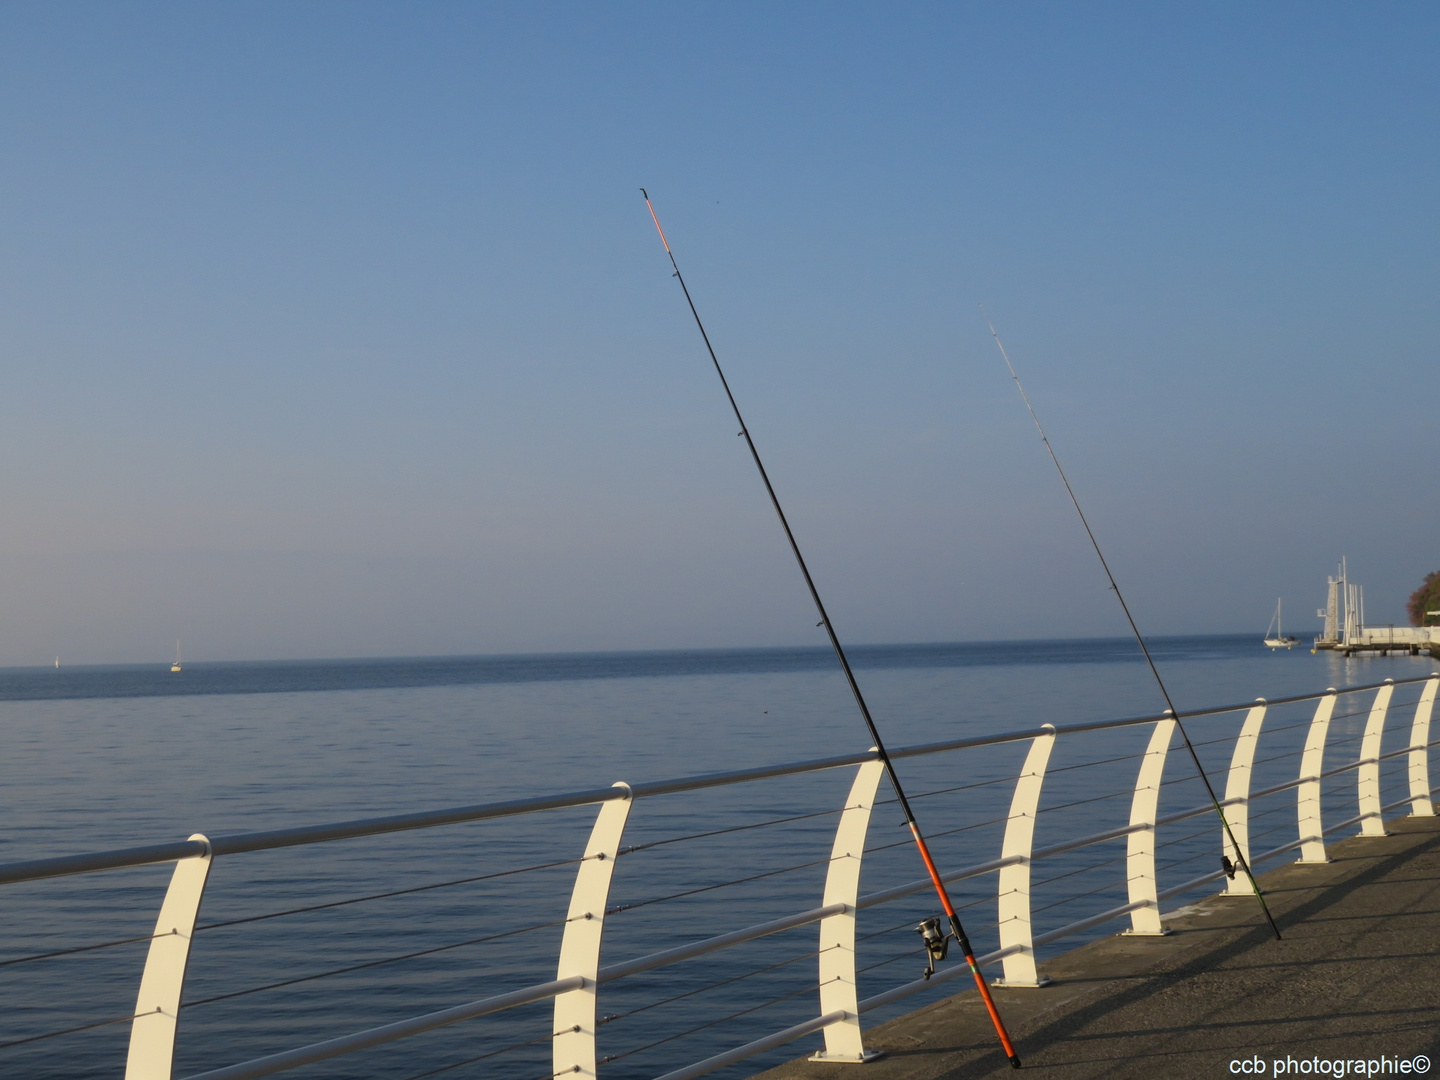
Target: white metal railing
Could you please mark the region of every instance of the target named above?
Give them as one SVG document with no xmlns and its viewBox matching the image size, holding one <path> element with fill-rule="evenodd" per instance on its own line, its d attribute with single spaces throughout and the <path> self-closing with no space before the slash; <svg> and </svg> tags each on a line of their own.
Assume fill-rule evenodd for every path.
<svg viewBox="0 0 1440 1080">
<path fill-rule="evenodd" d="M 963 962 L 943 967 L 931 978 L 905 982 L 861 1000 L 858 995 L 856 932 L 860 913 L 930 889 L 924 878 L 863 895 L 858 892 L 869 826 L 883 770 L 873 752 L 450 809 L 211 838 L 197 832 L 185 841 L 0 865 L 0 885 L 173 861 L 176 865 L 149 943 L 131 1026 L 125 1080 L 170 1080 L 186 973 L 198 912 L 214 859 L 244 853 L 532 814 L 543 810 L 594 805 L 599 808 L 574 879 L 553 979 L 402 1020 L 193 1075 L 187 1080 L 250 1080 L 534 1002 L 553 999 L 553 1074 L 596 1076 L 597 998 L 607 984 L 812 923 L 818 924 L 818 1016 L 664 1074 L 661 1080 L 688 1080 L 818 1031 L 824 1033 L 825 1049 L 816 1058 L 832 1061 L 866 1061 L 862 1018 L 866 1013 L 969 972 Z M 945 872 L 947 883 L 997 873 L 998 948 L 979 958 L 982 963 L 1000 962 L 1007 987 L 1040 987 L 1035 949 L 1129 915 L 1128 934 L 1163 934 L 1160 902 L 1226 877 L 1223 868 L 1160 888 L 1156 837 L 1158 828 L 1214 812 L 1209 803 L 1159 815 L 1159 799 L 1176 720 L 1165 715 L 1055 726 L 893 750 L 895 760 L 1029 741 L 1028 751 L 1012 790 L 998 857 Z M 819 906 L 605 966 L 599 965 L 611 885 L 628 819 L 637 800 L 849 767 L 856 769 L 835 830 Z M 1184 714 L 1187 721 L 1246 713 L 1231 750 L 1223 803 L 1240 852 L 1252 866 L 1299 849 L 1301 862 L 1325 862 L 1325 837 L 1359 824 L 1361 836 L 1384 836 L 1385 814 L 1408 804 L 1411 816 L 1434 816 L 1429 773 L 1430 725 L 1440 674 Z M 1152 729 L 1131 788 L 1128 823 L 1036 848 L 1035 835 L 1043 787 L 1056 743 L 1090 732 L 1148 726 Z M 1031 873 L 1039 861 L 1124 837 L 1126 903 L 1035 933 Z M 1251 783 L 1267 714 L 1273 707 L 1314 701 L 1296 778 L 1252 792 Z M 1356 760 L 1326 770 L 1323 762 L 1338 695 L 1374 692 Z M 1252 853 L 1252 804 L 1292 789 L 1296 791 L 1295 839 Z M 1382 754 L 1381 743 L 1395 685 L 1422 684 L 1405 747 Z M 1351 771 L 1357 773 L 1357 815 L 1326 827 L 1322 812 L 1322 782 Z M 1406 756 L 1407 798 L 1382 806 L 1380 763 Z M 1248 883 L 1231 878 L 1225 895 L 1249 895 Z M 1218 850 L 1234 861 L 1237 853 L 1222 833 Z"/>
</svg>

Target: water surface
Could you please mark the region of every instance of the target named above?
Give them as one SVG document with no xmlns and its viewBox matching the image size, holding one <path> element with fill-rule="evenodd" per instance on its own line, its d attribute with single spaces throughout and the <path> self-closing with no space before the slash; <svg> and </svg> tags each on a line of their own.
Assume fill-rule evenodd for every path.
<svg viewBox="0 0 1440 1080">
<path fill-rule="evenodd" d="M 818 648 L 188 665 L 182 673 L 138 666 L 0 670 L 6 752 L 0 765 L 7 812 L 0 861 L 510 798 L 860 751 L 870 743 L 832 657 Z M 573 871 L 595 811 L 579 810 L 216 860 L 191 965 L 175 1075 L 187 1074 L 551 978 Z M 604 958 L 609 962 L 817 905 L 831 833 L 852 774 L 847 770 L 639 802 L 616 876 Z M 1160 700 L 1132 642 L 1105 640 L 856 647 L 852 660 L 890 746 L 1159 711 Z M 649 1077 L 815 1014 L 813 926 L 607 988 L 602 994 L 604 1076 Z M 1182 710 L 1427 674 L 1429 657 L 1354 658 L 1264 650 L 1251 636 L 1157 639 L 1154 652 Z M 152 867 L 7 888 L 6 958 L 149 934 L 170 868 Z M 296 1077 L 548 1076 L 549 1006 L 532 1006 L 291 1073 Z M 903 762 L 901 768 L 943 866 L 993 859 L 1024 743 Z M 5 1041 L 129 1013 L 145 943 L 4 967 Z M 1059 741 L 1047 781 L 1036 843 L 1122 823 L 1148 727 Z M 1058 925 L 1123 901 L 1123 842 L 1036 867 L 1037 929 Z M 126 1024 L 0 1050 L 0 1070 L 35 1077 L 115 1077 L 123 1064 Z M 924 897 L 876 910 L 862 921 L 862 996 L 919 975 L 910 925 L 935 905 Z M 873 820 L 863 892 L 915 878 L 919 870 L 890 805 Z M 1215 826 L 1206 819 L 1176 825 L 1162 854 L 1162 886 L 1212 869 Z M 1292 778 L 1310 706 L 1273 710 L 1255 783 Z M 956 887 L 977 946 L 994 947 L 993 876 Z M 1223 772 L 1240 714 L 1192 726 L 1208 767 Z M 1331 764 L 1353 759 L 1368 700 L 1354 697 L 1337 710 Z M 528 867 L 523 873 L 258 921 L 253 916 Z M 1403 746 L 1414 692 L 1401 688 L 1385 749 Z M 1293 797 L 1256 824 L 1282 842 L 1293 834 Z M 1162 810 L 1194 805 L 1203 797 L 1193 779 L 1168 787 Z M 806 1050 L 800 1042 L 722 1074 L 739 1076 Z M 1385 770 L 1387 801 L 1403 796 L 1403 758 Z M 1355 813 L 1347 779 L 1329 796 L 1336 815 Z M 658 842 L 744 824 L 755 828 L 673 843 Z M 747 1015 L 640 1049 L 733 1012 Z M 362 968 L 356 965 L 436 949 L 427 955 Z M 1166 776 L 1189 775 L 1174 753 Z"/>
</svg>

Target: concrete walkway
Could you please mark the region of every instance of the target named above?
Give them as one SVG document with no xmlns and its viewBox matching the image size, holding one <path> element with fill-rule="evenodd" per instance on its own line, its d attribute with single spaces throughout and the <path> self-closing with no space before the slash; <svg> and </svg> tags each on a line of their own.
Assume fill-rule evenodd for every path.
<svg viewBox="0 0 1440 1080">
<path fill-rule="evenodd" d="M 1261 1061 L 1261 1075 L 1316 1075 L 1314 1059 L 1375 1062 L 1358 1075 L 1417 1075 L 1394 1066 L 1424 1054 L 1434 1075 L 1440 1079 L 1440 818 L 1404 818 L 1388 823 L 1391 835 L 1381 838 L 1351 838 L 1329 845 L 1329 865 L 1285 866 L 1260 877 L 1285 939 L 1275 941 L 1252 899 L 1212 897 L 1165 918 L 1175 933 L 1162 938 L 1108 937 L 1039 965 L 1056 982 L 1042 989 L 996 989 L 995 995 L 1024 1064 L 1024 1072 L 1049 1080 L 1211 1078 L 1254 1074 L 1230 1063 Z M 767 1080 L 949 1080 L 1012 1076 L 973 989 L 867 1032 L 867 1046 L 887 1056 L 866 1066 L 793 1062 L 761 1074 Z"/>
</svg>

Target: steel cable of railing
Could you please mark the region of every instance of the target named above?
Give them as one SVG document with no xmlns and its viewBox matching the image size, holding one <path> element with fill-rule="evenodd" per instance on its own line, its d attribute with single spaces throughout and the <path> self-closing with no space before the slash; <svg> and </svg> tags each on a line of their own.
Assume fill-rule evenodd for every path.
<svg viewBox="0 0 1440 1080">
<path fill-rule="evenodd" d="M 1331 714 L 1332 723 L 1340 720 L 1369 715 L 1369 707 L 1362 707 L 1349 711 L 1336 711 Z M 1312 722 L 1312 718 L 1302 718 L 1287 727 L 1302 727 L 1307 726 Z M 1404 707 L 1392 701 L 1390 708 L 1394 709 Z M 1287 728 L 1266 729 L 1269 730 L 1284 730 Z"/>
<path fill-rule="evenodd" d="M 0 1043 L 0 1050 L 16 1047 L 22 1045 L 98 1028 L 131 1021 L 137 1018 L 137 1014 L 132 1013 L 120 1017 L 92 1022 L 68 1028 Z"/>
<path fill-rule="evenodd" d="M 1172 860 L 1162 864 L 1157 864 L 1157 871 L 1170 870 L 1188 863 L 1202 859 L 1213 859 L 1213 852 L 1209 851 L 1205 851 L 1180 859 Z"/>
<path fill-rule="evenodd" d="M 1291 831 L 1296 828 L 1294 820 L 1285 820 L 1266 829 L 1257 831 L 1252 830 L 1252 847 L 1254 841 L 1277 832 Z M 1277 810 L 1293 812 L 1293 807 L 1282 806 Z"/>
<path fill-rule="evenodd" d="M 915 959 L 917 955 L 924 957 L 925 951 L 923 945 L 916 948 L 912 948 L 901 952 L 887 959 L 856 969 L 857 976 L 905 959 Z M 998 921 L 981 924 L 977 924 L 980 930 L 987 932 L 998 928 Z M 993 897 L 987 897 L 963 906 L 968 908 L 988 901 L 993 901 Z M 901 925 L 913 927 L 914 920 Z M 957 911 L 962 906 L 957 905 Z"/>
<path fill-rule="evenodd" d="M 826 865 L 833 861 L 829 857 L 724 882 L 709 885 L 606 909 L 605 914 L 610 915 L 633 910 L 655 904 L 780 875 L 816 866 Z"/>
<path fill-rule="evenodd" d="M 1283 823 L 1251 834 L 1251 844 L 1252 848 L 1257 846 L 1255 842 L 1266 836 L 1269 836 L 1282 831 L 1290 831 L 1295 828 L 1294 824 L 1290 822 Z"/>
<path fill-rule="evenodd" d="M 1276 805 L 1266 809 L 1251 813 L 1249 817 L 1249 845 L 1253 850 L 1257 838 L 1275 829 L 1295 826 L 1296 807 L 1293 800 L 1285 800 L 1281 797 L 1289 792 L 1281 792 L 1276 795 Z M 1285 814 L 1289 821 L 1282 820 L 1281 824 L 1264 831 L 1257 830 L 1257 824 L 1277 814 Z"/>
<path fill-rule="evenodd" d="M 926 951 L 923 946 L 911 949 L 888 958 L 856 969 L 856 976 L 867 974 L 882 968 L 906 960 L 917 961 L 924 961 L 927 957 Z M 991 927 L 982 927 L 983 930 Z"/>
<path fill-rule="evenodd" d="M 500 1049 L 452 1063 L 404 1078 L 404 1080 L 424 1080 L 429 1077 L 438 1075 L 461 1066 L 468 1065 L 499 1056 L 505 1053 L 542 1043 L 547 1043 L 561 1032 L 540 1036 L 504 1047 Z"/>
<path fill-rule="evenodd" d="M 1294 806 L 1292 802 L 1280 802 L 1279 805 L 1257 812 L 1250 813 L 1249 820 L 1251 824 L 1262 818 L 1270 816 L 1277 813 L 1285 812 L 1294 813 Z M 1281 796 L 1287 794 L 1287 792 L 1278 792 L 1274 794 L 1277 799 Z"/>
<path fill-rule="evenodd" d="M 1008 816 L 996 818 L 947 830 L 933 832 L 928 834 L 929 839 L 937 839 L 1008 821 Z M 911 846 L 914 842 L 908 839 L 864 848 L 864 853 L 868 854 L 903 846 Z M 906 822 L 898 822 L 896 827 L 905 827 Z"/>
<path fill-rule="evenodd" d="M 1122 889 L 1126 886 L 1124 881 L 1110 880 L 1100 887 L 1070 896 L 1049 904 L 1038 906 L 1032 906 L 1031 911 L 1032 918 L 1041 912 L 1064 906 L 1075 901 L 1100 894 L 1104 892 Z"/>
<path fill-rule="evenodd" d="M 1369 707 L 1363 707 L 1347 712 L 1335 712 L 1331 714 L 1330 720 L 1332 724 L 1339 721 L 1359 717 L 1368 717 Z M 1308 727 L 1313 722 L 1313 718 L 1300 718 L 1295 723 L 1273 728 L 1266 728 L 1265 732 L 1270 733 L 1298 728 Z M 1404 703 L 1391 702 L 1390 711 L 1397 711 L 1405 707 Z"/>
<path fill-rule="evenodd" d="M 1252 762 L 1252 770 L 1260 765 L 1302 756 L 1303 752 L 1303 748 L 1283 752 L 1272 756 L 1257 758 Z"/>
<path fill-rule="evenodd" d="M 1144 757 L 1146 753 L 1142 752 L 1126 754 L 1114 757 L 1049 768 L 1046 772 L 1047 777 L 1053 775 L 1061 773 L 1127 761 L 1138 760 Z"/>
<path fill-rule="evenodd" d="M 794 991 L 740 1011 L 730 1014 L 656 1041 L 613 1055 L 608 1055 L 597 1060 L 597 1065 L 607 1064 L 632 1056 L 712 1027 L 814 991 L 834 980 L 827 980 L 826 983 L 815 983 Z"/>
<path fill-rule="evenodd" d="M 918 959 L 924 960 L 927 954 L 923 946 L 921 946 L 878 962 L 856 969 L 856 977 L 907 959 L 914 960 Z"/>
<path fill-rule="evenodd" d="M 1311 727 L 1314 719 L 1306 717 L 1290 724 L 1274 725 L 1267 725 L 1262 728 L 1261 736 L 1267 739 L 1281 732 Z M 1332 716 L 1332 722 L 1336 717 Z"/>
<path fill-rule="evenodd" d="M 1171 837 L 1163 841 L 1158 842 L 1155 846 L 1156 852 L 1175 845 L 1181 843 L 1203 836 L 1210 835 L 1211 829 L 1203 828 L 1177 837 Z"/>
<path fill-rule="evenodd" d="M 975 789 L 1003 784 L 1012 784 L 1021 777 L 1017 775 L 982 781 L 926 791 L 908 796 L 913 801 L 924 798 L 961 791 Z M 874 807 L 898 804 L 898 799 L 892 798 L 884 798 L 875 800 Z"/>
<path fill-rule="evenodd" d="M 1123 852 L 1112 858 L 1104 858 L 1096 863 L 1088 863 L 1052 877 L 1043 878 L 1030 884 L 1031 897 L 1040 892 L 1042 888 L 1068 877 L 1079 877 L 1129 860 L 1129 852 Z M 1125 887 L 1125 878 L 1110 878 L 1110 884 L 1117 888 Z M 1080 896 L 1092 896 L 1093 893 L 1081 893 Z"/>
<path fill-rule="evenodd" d="M 298 914 L 330 909 L 353 904 L 511 876 L 529 872 L 578 864 L 585 861 L 584 857 L 555 861 L 481 875 L 430 884 L 337 901 L 205 924 L 196 927 L 195 932 L 200 932 Z"/>
<path fill-rule="evenodd" d="M 1181 858 L 1171 859 L 1156 863 L 1156 869 L 1157 875 L 1162 872 L 1170 870 L 1177 866 L 1202 858 L 1213 859 L 1213 851 L 1206 844 L 1206 849 L 1198 853 L 1187 855 Z M 1173 843 L 1178 843 L 1193 840 L 1204 833 L 1195 833 Z"/>
<path fill-rule="evenodd" d="M 1364 737 L 1364 732 L 1360 731 L 1347 735 L 1343 735 L 1335 737 L 1327 737 L 1325 750 L 1328 754 L 1336 748 L 1361 741 Z"/>
<path fill-rule="evenodd" d="M 907 928 L 913 932 L 918 920 L 914 916 L 903 921 L 879 930 L 855 937 L 856 943 L 873 939 Z M 994 901 L 994 896 L 988 893 L 978 898 L 956 906 L 956 910 L 965 910 Z"/>
<path fill-rule="evenodd" d="M 1133 790 L 1129 789 L 1102 795 L 1094 796 L 1088 798 L 1041 808 L 1037 811 L 1037 815 L 1068 809 L 1078 806 L 1090 804 L 1120 797 L 1133 795 Z"/>
<path fill-rule="evenodd" d="M 146 935 L 115 940 L 94 944 L 0 960 L 0 967 L 4 967 L 39 960 L 55 958 L 130 944 L 153 941 L 156 937 L 172 936 L 174 931 L 168 931 L 163 935 Z"/>
<path fill-rule="evenodd" d="M 1014 774 L 976 782 L 923 791 L 911 797 L 915 799 L 925 798 L 962 791 L 1015 783 L 1020 778 L 1020 774 Z M 889 803 L 897 800 L 884 800 Z"/>
<path fill-rule="evenodd" d="M 906 949 L 886 959 L 856 969 L 855 973 L 857 977 L 860 975 L 907 958 L 913 959 L 918 956 L 923 960 L 927 955 L 924 945 Z M 991 922 L 979 926 L 980 930 L 987 933 L 997 927 L 999 923 Z M 913 930 L 913 919 L 910 925 Z"/>
<path fill-rule="evenodd" d="M 1341 720 L 1362 717 L 1368 717 L 1370 709 L 1363 707 L 1349 712 L 1339 712 L 1332 714 L 1331 719 L 1332 724 Z M 1398 708 L 1393 701 L 1389 709 L 1393 709 Z"/>
<path fill-rule="evenodd" d="M 1042 886 L 1070 877 L 1085 873 L 1105 866 L 1126 861 L 1129 854 L 1122 854 L 1108 859 L 1093 863 L 1088 863 L 1081 867 L 1037 881 L 1032 882 L 1031 887 L 1032 894 Z"/>
<path fill-rule="evenodd" d="M 832 809 L 727 828 L 668 838 L 620 848 L 616 855 L 627 855 L 687 840 L 699 839 L 751 830 L 767 826 L 836 815 L 854 807 L 847 806 L 837 809 Z"/>
<path fill-rule="evenodd" d="M 539 930 L 563 925 L 570 920 L 560 919 L 465 941 L 365 962 L 319 973 L 294 978 L 197 1000 L 182 1002 L 182 1008 L 193 1008 L 264 991 L 271 990 L 374 967 L 510 937 Z"/>
<path fill-rule="evenodd" d="M 623 1013 L 605 1015 L 596 1021 L 596 1028 L 631 1016 L 750 978 L 754 976 L 774 971 L 805 959 L 816 957 L 830 949 L 807 952 L 772 965 L 760 968 L 666 998 L 635 1008 Z"/>
<path fill-rule="evenodd" d="M 913 918 L 904 922 L 863 937 L 856 937 L 857 944 L 861 941 L 870 940 L 908 928 L 913 932 L 916 922 Z M 962 908 L 969 909 L 985 904 L 994 903 L 994 895 L 986 895 L 962 905 L 957 905 L 957 910 Z M 999 920 L 993 920 L 988 922 L 975 924 L 982 932 L 998 928 Z"/>
<path fill-rule="evenodd" d="M 905 929 L 913 929 L 919 920 L 914 916 L 903 921 L 869 933 L 856 936 L 855 941 L 857 946 L 862 942 L 872 940 Z"/>
</svg>

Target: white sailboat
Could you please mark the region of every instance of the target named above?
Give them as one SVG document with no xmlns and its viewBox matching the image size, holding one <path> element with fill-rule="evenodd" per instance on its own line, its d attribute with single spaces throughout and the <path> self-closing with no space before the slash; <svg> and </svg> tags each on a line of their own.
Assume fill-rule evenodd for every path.
<svg viewBox="0 0 1440 1080">
<path fill-rule="evenodd" d="M 1298 643 L 1298 639 L 1293 635 L 1289 636 L 1283 635 L 1282 620 L 1282 600 L 1277 598 L 1277 607 L 1268 627 L 1263 643 L 1273 650 L 1280 648 L 1292 649 Z"/>
<path fill-rule="evenodd" d="M 176 654 L 175 659 L 170 668 L 170 671 L 177 673 L 182 671 L 180 642 L 177 638 L 176 645 Z"/>
</svg>

